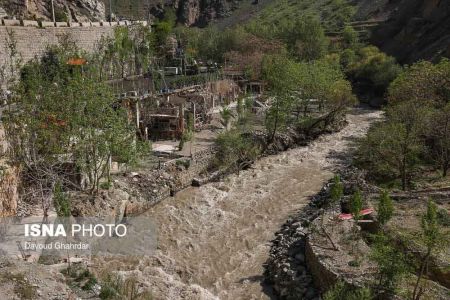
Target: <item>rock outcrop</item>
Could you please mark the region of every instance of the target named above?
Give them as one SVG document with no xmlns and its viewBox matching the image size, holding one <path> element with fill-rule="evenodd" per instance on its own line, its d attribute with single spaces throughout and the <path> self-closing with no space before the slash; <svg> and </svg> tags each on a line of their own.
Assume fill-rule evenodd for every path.
<svg viewBox="0 0 450 300">
<path fill-rule="evenodd" d="M 372 20 L 381 21 L 380 25 L 373 30 L 372 35 L 371 42 L 376 45 L 389 54 L 394 56 L 402 63 L 411 63 L 421 59 L 432 60 L 438 60 L 441 56 L 450 57 L 450 0 L 381 0 L 377 1 L 367 0 L 356 0 L 358 11 L 356 17 L 360 20 Z"/>
<path fill-rule="evenodd" d="M 222 18 L 230 15 L 233 10 L 236 9 L 240 1 L 241 0 L 207 0 L 203 1 L 193 0 L 177 0 L 174 7 L 177 9 L 177 13 L 179 22 L 189 26 L 194 25 L 203 26 L 207 25 L 210 21 L 218 18 Z"/>
<path fill-rule="evenodd" d="M 57 21 L 61 21 L 70 20 L 79 22 L 105 20 L 105 6 L 103 2 L 99 0 L 77 0 L 73 1 L 61 0 L 54 0 L 55 14 Z M 50 1 L 36 0 L 0 0 L 0 5 L 6 12 L 10 16 L 31 19 L 52 20 L 52 10 Z"/>
</svg>

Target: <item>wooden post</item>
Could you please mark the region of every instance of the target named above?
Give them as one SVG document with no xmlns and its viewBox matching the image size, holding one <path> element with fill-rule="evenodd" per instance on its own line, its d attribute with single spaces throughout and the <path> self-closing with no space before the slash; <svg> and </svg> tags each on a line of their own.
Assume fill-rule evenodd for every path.
<svg viewBox="0 0 450 300">
<path fill-rule="evenodd" d="M 55 16 L 54 1 L 55 0 L 51 0 L 52 11 L 52 15 L 53 23 L 56 23 Z"/>
</svg>

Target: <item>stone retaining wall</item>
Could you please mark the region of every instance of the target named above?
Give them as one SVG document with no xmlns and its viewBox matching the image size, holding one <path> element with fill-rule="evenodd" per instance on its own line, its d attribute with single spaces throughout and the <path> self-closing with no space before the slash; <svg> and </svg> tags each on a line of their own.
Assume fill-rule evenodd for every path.
<svg viewBox="0 0 450 300">
<path fill-rule="evenodd" d="M 34 58 L 42 55 L 48 46 L 58 43 L 58 38 L 64 35 L 70 35 L 80 48 L 86 51 L 91 52 L 102 36 L 112 36 L 114 31 L 114 26 L 119 26 L 118 22 L 79 23 L 51 22 L 40 22 L 28 20 L 9 20 L 3 19 L 0 23 L 0 62 L 6 62 L 9 58 L 7 52 L 5 40 L 8 38 L 8 31 L 12 33 L 17 44 L 17 50 L 21 55 L 24 62 L 28 61 Z M 147 21 L 133 22 L 133 24 L 140 24 L 147 26 Z M 132 24 L 122 24 L 127 26 Z"/>
</svg>

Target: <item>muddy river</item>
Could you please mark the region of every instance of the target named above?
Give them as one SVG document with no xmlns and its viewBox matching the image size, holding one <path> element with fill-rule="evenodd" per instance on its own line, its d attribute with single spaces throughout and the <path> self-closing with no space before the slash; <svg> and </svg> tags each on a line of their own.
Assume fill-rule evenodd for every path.
<svg viewBox="0 0 450 300">
<path fill-rule="evenodd" d="M 310 196 L 318 192 L 324 183 L 333 176 L 333 170 L 338 166 L 349 161 L 349 155 L 354 139 L 364 135 L 371 123 L 382 117 L 380 112 L 361 109 L 357 109 L 348 115 L 348 126 L 338 133 L 323 136 L 308 146 L 290 150 L 281 154 L 261 159 L 250 169 L 229 177 L 224 182 L 208 184 L 199 188 L 189 188 L 164 201 L 151 209 L 145 214 L 153 219 L 158 228 L 158 249 L 154 256 L 141 262 L 141 270 L 155 298 L 162 299 L 272 299 L 270 288 L 263 285 L 263 264 L 267 260 L 270 243 L 279 227 L 292 213 L 306 205 Z"/>
</svg>

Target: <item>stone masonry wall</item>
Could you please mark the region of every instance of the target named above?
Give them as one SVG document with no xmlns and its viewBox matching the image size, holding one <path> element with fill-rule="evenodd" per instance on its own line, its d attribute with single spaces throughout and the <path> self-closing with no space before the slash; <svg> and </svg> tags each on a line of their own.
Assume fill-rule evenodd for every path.
<svg viewBox="0 0 450 300">
<path fill-rule="evenodd" d="M 49 45 L 57 44 L 60 37 L 64 35 L 70 35 L 80 48 L 89 52 L 93 50 L 97 41 L 99 41 L 102 36 L 109 36 L 113 34 L 114 27 L 78 27 L 74 28 L 70 27 L 51 27 L 45 28 L 14 26 L 0 26 L 0 61 L 5 62 L 9 59 L 7 50 L 5 48 L 5 41 L 8 37 L 8 31 L 12 32 L 15 40 L 17 43 L 17 49 L 24 61 L 28 61 L 37 56 L 37 57 L 41 56 Z"/>
<path fill-rule="evenodd" d="M 72 23 L 58 22 L 55 24 L 51 22 L 43 22 L 39 23 L 35 21 L 20 20 L 0 20 L 0 64 L 7 62 L 8 56 L 8 52 L 6 48 L 6 40 L 9 36 L 8 32 L 12 32 L 17 45 L 17 50 L 21 55 L 24 62 L 28 61 L 36 57 L 41 56 L 49 45 L 57 44 L 60 37 L 66 35 L 70 35 L 80 48 L 88 52 L 93 51 L 97 42 L 104 36 L 113 36 L 115 26 L 127 26 L 132 24 L 127 21 L 115 22 L 103 22 Z M 137 21 L 132 23 L 134 24 L 139 23 L 147 27 L 147 22 L 143 21 Z"/>
</svg>

